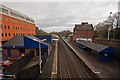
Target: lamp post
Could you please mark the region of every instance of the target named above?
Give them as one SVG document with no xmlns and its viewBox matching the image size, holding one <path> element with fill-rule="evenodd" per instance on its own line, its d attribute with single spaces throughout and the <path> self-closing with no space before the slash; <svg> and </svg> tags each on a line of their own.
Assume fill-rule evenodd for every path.
<svg viewBox="0 0 120 80">
<path fill-rule="evenodd" d="M 42 64 L 41 55 L 41 51 L 40 42 L 39 45 L 39 52 L 40 64 L 39 62 L 40 68 L 40 75 L 42 73 L 41 70 L 41 62 Z"/>
<path fill-rule="evenodd" d="M 108 33 L 107 40 L 109 40 L 110 31 L 112 27 L 113 23 L 112 17 L 111 16 L 112 12 L 110 12 L 109 21 L 108 19 L 107 23 L 104 24 L 108 27 Z"/>
<path fill-rule="evenodd" d="M 110 28 L 111 30 L 112 23 L 105 23 L 105 24 L 108 28 L 108 33 L 107 40 L 109 40 Z"/>
</svg>

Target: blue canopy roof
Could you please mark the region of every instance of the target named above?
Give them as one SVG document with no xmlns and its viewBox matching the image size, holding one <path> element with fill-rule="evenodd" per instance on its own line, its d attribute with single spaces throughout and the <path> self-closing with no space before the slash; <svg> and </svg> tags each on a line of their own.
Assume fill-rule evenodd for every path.
<svg viewBox="0 0 120 80">
<path fill-rule="evenodd" d="M 2 48 L 39 48 L 39 43 L 40 45 L 40 47 L 43 48 L 48 48 L 48 44 L 47 44 L 43 42 L 39 39 L 33 36 L 16 36 L 14 37 L 5 43 L 3 44 Z"/>
<path fill-rule="evenodd" d="M 111 47 L 99 44 L 91 42 L 80 40 L 76 41 L 76 42 L 86 47 L 96 51 L 100 53 L 116 53 L 117 51 Z"/>
</svg>

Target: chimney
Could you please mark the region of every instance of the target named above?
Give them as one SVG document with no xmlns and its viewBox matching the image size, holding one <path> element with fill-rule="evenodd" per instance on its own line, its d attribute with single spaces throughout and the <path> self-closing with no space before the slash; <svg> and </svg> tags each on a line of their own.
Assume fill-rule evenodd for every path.
<svg viewBox="0 0 120 80">
<path fill-rule="evenodd" d="M 82 22 L 82 25 L 88 24 L 88 22 Z"/>
</svg>

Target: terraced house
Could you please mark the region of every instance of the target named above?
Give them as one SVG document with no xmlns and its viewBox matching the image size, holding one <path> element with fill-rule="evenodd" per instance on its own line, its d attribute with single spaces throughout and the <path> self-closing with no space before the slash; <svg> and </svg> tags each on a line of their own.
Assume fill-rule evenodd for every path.
<svg viewBox="0 0 120 80">
<path fill-rule="evenodd" d="M 1 41 L 7 41 L 13 37 L 17 35 L 36 35 L 35 27 L 35 23 L 33 19 L 23 14 L 16 11 L 5 6 L 0 4 L 0 30 L 1 34 L 0 37 Z"/>
</svg>

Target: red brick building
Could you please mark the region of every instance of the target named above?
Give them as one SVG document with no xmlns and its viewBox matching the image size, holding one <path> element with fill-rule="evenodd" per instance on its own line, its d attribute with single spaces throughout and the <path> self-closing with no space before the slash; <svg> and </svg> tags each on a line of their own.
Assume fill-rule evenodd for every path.
<svg viewBox="0 0 120 80">
<path fill-rule="evenodd" d="M 93 25 L 92 24 L 88 24 L 88 22 L 82 22 L 82 24 L 75 24 L 75 28 L 73 29 L 74 33 L 73 31 L 74 36 L 73 39 L 74 41 L 79 40 L 92 41 L 93 35 Z"/>
<path fill-rule="evenodd" d="M 23 36 L 19 35 L 21 36 L 16 36 L 12 38 L 2 45 L 3 51 L 3 56 L 5 59 L 14 60 L 18 60 L 18 59 L 31 51 L 34 51 L 34 55 L 36 56 L 40 56 L 39 55 L 40 52 L 42 57 L 44 55 L 49 55 L 49 51 L 50 52 L 52 47 L 48 41 L 41 39 L 38 38 L 33 36 Z"/>
</svg>

